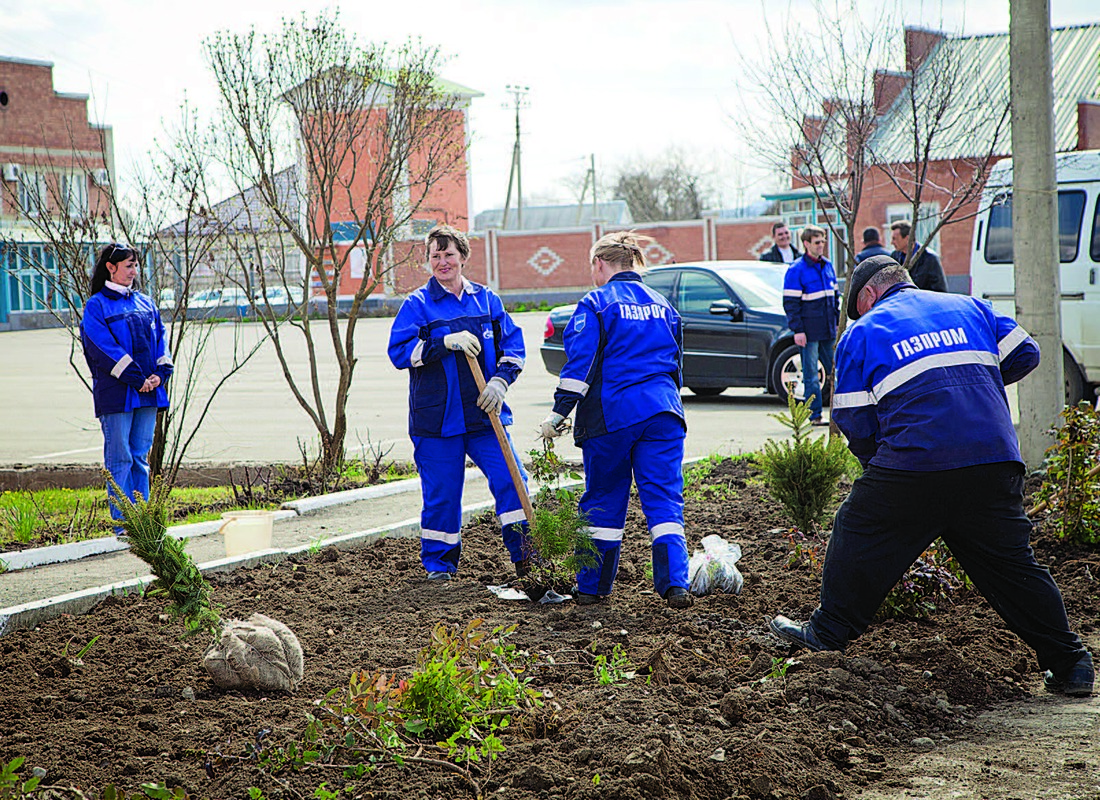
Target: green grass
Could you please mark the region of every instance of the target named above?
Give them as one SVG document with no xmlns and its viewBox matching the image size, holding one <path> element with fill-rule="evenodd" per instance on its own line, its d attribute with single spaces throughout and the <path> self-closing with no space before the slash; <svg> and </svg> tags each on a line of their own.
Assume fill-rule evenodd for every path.
<svg viewBox="0 0 1100 800">
<path fill-rule="evenodd" d="M 83 489 L 50 489 L 31 492 L 0 492 L 0 551 L 17 544 L 48 545 L 101 537 L 113 533 L 105 489 L 100 488 Z M 221 518 L 221 512 L 235 508 L 232 489 L 225 487 L 178 488 L 173 490 L 170 507 L 171 524 L 183 524 Z"/>
</svg>

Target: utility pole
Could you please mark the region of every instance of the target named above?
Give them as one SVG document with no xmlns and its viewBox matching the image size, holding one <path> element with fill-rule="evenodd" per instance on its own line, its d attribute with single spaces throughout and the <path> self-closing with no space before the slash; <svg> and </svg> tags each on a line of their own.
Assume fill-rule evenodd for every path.
<svg viewBox="0 0 1100 800">
<path fill-rule="evenodd" d="M 517 228 L 521 230 L 523 226 L 522 209 L 521 155 L 521 140 L 520 109 L 528 107 L 527 95 L 530 87 L 508 84 L 505 89 L 513 96 L 512 104 L 515 114 L 515 138 L 512 161 L 502 223 L 502 229 L 507 229 L 513 182 L 516 186 L 517 202 Z"/>
<path fill-rule="evenodd" d="M 578 225 L 581 219 L 584 200 L 587 194 L 590 183 L 592 187 L 592 222 L 596 221 L 598 214 L 597 191 L 595 164 L 595 157 L 592 153 L 590 156 L 590 165 L 585 174 L 584 181 L 578 203 L 576 221 Z"/>
<path fill-rule="evenodd" d="M 1018 321 L 1038 342 L 1043 358 L 1034 372 L 1019 383 L 1020 437 L 1022 457 L 1029 468 L 1037 468 L 1052 440 L 1046 431 L 1056 425 L 1065 400 L 1060 311 L 1061 290 L 1057 224 L 1050 12 L 1050 0 L 1010 0 L 1010 73 L 1013 180 L 1012 210 L 1015 289 Z"/>
</svg>

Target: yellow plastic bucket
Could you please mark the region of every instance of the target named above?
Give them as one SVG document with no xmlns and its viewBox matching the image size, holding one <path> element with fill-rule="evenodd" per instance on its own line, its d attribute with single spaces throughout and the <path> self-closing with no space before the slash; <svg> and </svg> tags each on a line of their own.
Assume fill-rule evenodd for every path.
<svg viewBox="0 0 1100 800">
<path fill-rule="evenodd" d="M 231 557 L 271 548 L 273 527 L 275 512 L 262 510 L 243 510 L 222 513 L 223 523 L 219 531 L 225 538 L 226 556 Z"/>
</svg>

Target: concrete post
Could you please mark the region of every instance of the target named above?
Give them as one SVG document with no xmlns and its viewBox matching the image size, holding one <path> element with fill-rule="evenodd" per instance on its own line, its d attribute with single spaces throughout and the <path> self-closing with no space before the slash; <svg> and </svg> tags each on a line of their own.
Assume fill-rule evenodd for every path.
<svg viewBox="0 0 1100 800">
<path fill-rule="evenodd" d="M 1037 340 L 1043 356 L 1039 367 L 1019 384 L 1020 427 L 1019 432 L 1022 455 L 1029 468 L 1037 468 L 1053 439 L 1045 432 L 1058 423 L 1058 415 L 1064 406 L 1064 387 L 1060 311 L 1060 288 L 1053 120 L 1052 59 L 1050 37 L 1050 0 L 1010 0 L 1010 73 L 1013 168 L 1013 230 L 1017 321 Z"/>
</svg>

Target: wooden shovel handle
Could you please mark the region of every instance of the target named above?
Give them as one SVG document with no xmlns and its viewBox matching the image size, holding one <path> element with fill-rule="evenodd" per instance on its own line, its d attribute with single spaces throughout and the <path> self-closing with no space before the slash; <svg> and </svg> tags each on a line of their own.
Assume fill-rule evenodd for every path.
<svg viewBox="0 0 1100 800">
<path fill-rule="evenodd" d="M 518 495 L 529 525 L 534 525 L 534 511 L 514 453 L 506 434 L 498 412 L 494 411 L 488 415 L 492 424 L 497 440 L 505 459 L 516 491 Z M 484 392 L 486 385 L 484 375 L 476 358 L 467 354 L 467 360 L 479 391 Z"/>
<path fill-rule="evenodd" d="M 1025 512 L 1027 516 L 1031 517 L 1043 511 L 1048 507 L 1049 503 L 1048 501 L 1043 501 Z M 1098 474 L 1100 474 L 1100 463 L 1091 469 L 1084 477 L 1088 478 L 1094 477 Z"/>
</svg>

